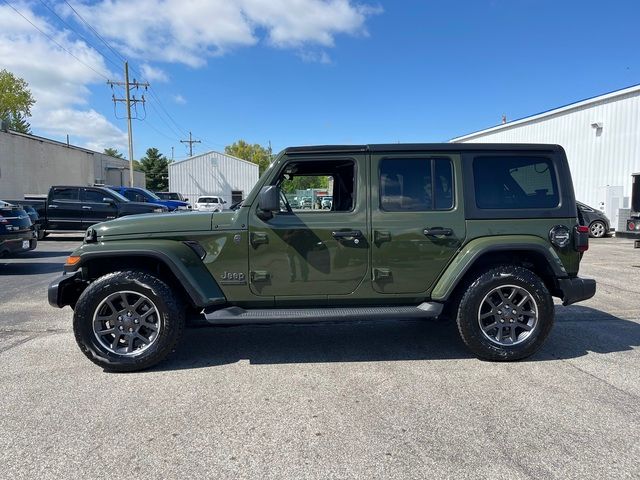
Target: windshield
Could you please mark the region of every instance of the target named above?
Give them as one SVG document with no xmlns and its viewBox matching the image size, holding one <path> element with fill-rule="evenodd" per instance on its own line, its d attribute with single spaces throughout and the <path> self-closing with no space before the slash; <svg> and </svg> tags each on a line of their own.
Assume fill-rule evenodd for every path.
<svg viewBox="0 0 640 480">
<path fill-rule="evenodd" d="M 156 194 L 146 189 L 142 188 L 137 188 L 155 200 L 162 200 Z"/>
<path fill-rule="evenodd" d="M 129 200 L 125 197 L 116 191 L 109 188 L 104 187 L 110 194 L 114 196 L 120 201 L 125 202 L 129 202 Z"/>
</svg>

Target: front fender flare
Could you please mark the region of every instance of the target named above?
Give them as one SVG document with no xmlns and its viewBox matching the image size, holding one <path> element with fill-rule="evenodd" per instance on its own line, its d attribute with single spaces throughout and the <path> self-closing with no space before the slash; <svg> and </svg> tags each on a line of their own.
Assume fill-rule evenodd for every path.
<svg viewBox="0 0 640 480">
<path fill-rule="evenodd" d="M 226 299 L 218 284 L 204 264 L 192 248 L 180 241 L 148 239 L 134 241 L 120 240 L 91 244 L 84 244 L 71 254 L 80 257 L 80 261 L 72 266 L 65 266 L 65 271 L 70 272 L 75 271 L 89 264 L 92 260 L 109 258 L 120 259 L 124 257 L 136 257 L 151 258 L 165 265 L 173 274 L 184 288 L 193 304 L 197 307 L 207 307 L 226 303 Z"/>
<path fill-rule="evenodd" d="M 475 239 L 466 244 L 444 271 L 432 291 L 431 299 L 437 301 L 446 301 L 467 272 L 482 255 L 492 252 L 521 251 L 533 251 L 543 255 L 556 278 L 567 278 L 568 274 L 561 260 L 553 248 L 549 243 L 538 237 L 526 235 L 505 235 L 501 236 L 484 237 Z"/>
</svg>

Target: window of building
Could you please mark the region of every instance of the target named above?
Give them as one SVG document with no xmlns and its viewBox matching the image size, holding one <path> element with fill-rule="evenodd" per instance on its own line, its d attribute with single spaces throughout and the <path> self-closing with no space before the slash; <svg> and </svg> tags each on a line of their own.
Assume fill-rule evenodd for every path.
<svg viewBox="0 0 640 480">
<path fill-rule="evenodd" d="M 451 162 L 448 158 L 388 158 L 381 161 L 380 172 L 380 204 L 382 209 L 388 211 L 415 211 L 445 210 L 453 208 L 453 170 Z"/>
<path fill-rule="evenodd" d="M 476 206 L 483 209 L 508 209 L 553 208 L 559 205 L 559 197 L 556 174 L 551 160 L 543 157 L 505 156 L 491 157 L 475 157 L 473 164 Z"/>
</svg>

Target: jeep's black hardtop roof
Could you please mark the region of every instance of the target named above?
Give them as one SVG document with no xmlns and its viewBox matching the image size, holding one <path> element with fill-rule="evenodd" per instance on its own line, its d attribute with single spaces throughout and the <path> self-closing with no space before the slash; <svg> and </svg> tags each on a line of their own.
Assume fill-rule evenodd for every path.
<svg viewBox="0 0 640 480">
<path fill-rule="evenodd" d="M 325 153 L 334 152 L 338 153 L 379 152 L 402 152 L 425 151 L 451 151 L 455 152 L 472 151 L 563 151 L 562 147 L 554 144 L 478 143 L 410 143 L 404 144 L 398 143 L 396 144 L 341 145 L 325 145 L 307 146 L 289 147 L 284 150 L 284 154 L 315 153 Z"/>
</svg>

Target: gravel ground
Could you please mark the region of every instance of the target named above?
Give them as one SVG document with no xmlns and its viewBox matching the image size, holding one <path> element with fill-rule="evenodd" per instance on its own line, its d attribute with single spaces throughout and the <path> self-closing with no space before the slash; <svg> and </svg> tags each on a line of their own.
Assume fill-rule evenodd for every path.
<svg viewBox="0 0 640 480">
<path fill-rule="evenodd" d="M 76 347 L 71 330 L 71 309 L 54 310 L 46 303 L 46 286 L 60 271 L 64 258 L 82 239 L 62 236 L 41 242 L 37 250 L 13 259 L 0 259 L 0 381 L 2 396 L 0 417 L 0 478 L 185 478 L 422 478 L 563 479 L 640 478 L 640 251 L 628 240 L 612 238 L 592 241 L 580 274 L 597 278 L 599 291 L 593 299 L 576 306 L 557 308 L 557 322 L 545 347 L 530 360 L 509 364 L 487 363 L 471 357 L 464 349 L 453 326 L 444 322 L 396 321 L 315 325 L 189 329 L 174 356 L 149 372 L 110 375 L 89 362 Z"/>
</svg>

